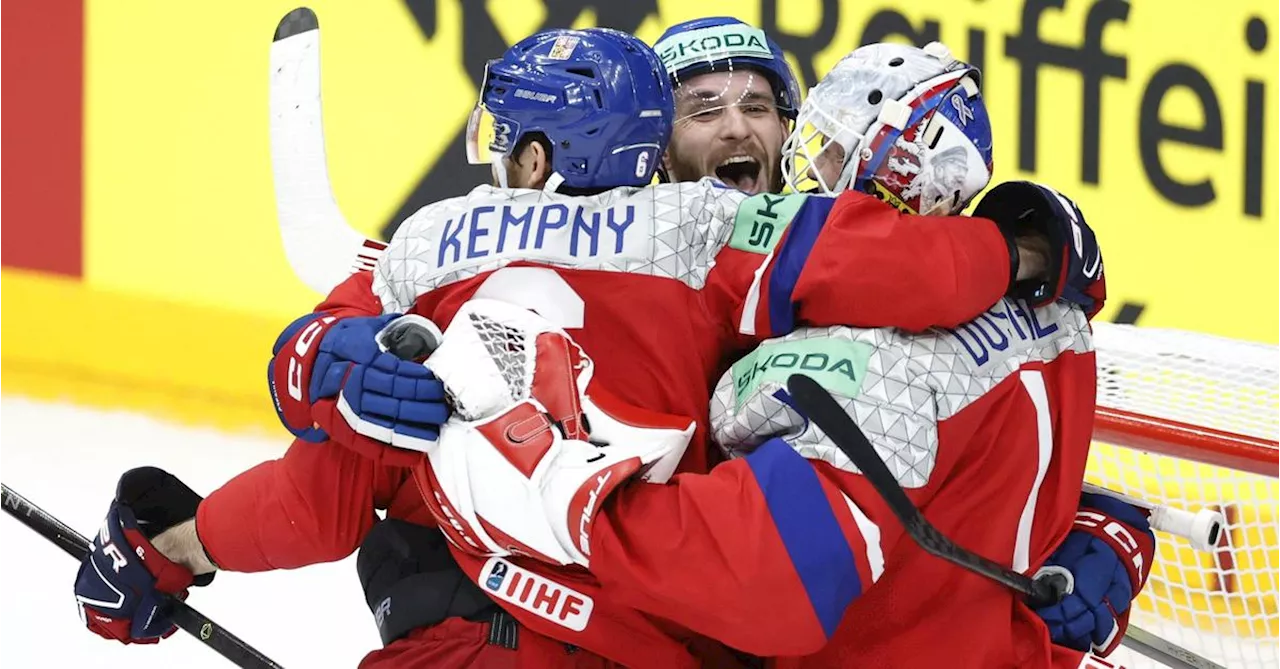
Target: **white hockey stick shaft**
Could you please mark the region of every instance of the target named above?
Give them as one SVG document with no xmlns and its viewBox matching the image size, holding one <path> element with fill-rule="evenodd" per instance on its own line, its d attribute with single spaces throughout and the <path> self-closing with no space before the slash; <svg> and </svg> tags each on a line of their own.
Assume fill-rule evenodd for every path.
<svg viewBox="0 0 1280 669">
<path fill-rule="evenodd" d="M 315 12 L 302 6 L 291 11 L 281 20 L 274 35 L 270 56 L 270 134 L 272 163 L 280 229 L 287 259 L 300 280 L 313 290 L 325 294 L 355 271 L 372 268 L 387 244 L 369 239 L 351 227 L 342 213 L 333 194 L 327 166 L 322 114 L 320 68 L 320 32 Z"/>
<path fill-rule="evenodd" d="M 1149 521 L 1152 529 L 1183 537 L 1197 550 L 1210 551 L 1217 548 L 1222 531 L 1226 528 L 1225 519 L 1222 514 L 1208 509 L 1192 512 L 1169 506 L 1156 504 L 1096 485 L 1084 483 L 1083 492 L 1107 496 L 1137 507 L 1149 510 Z"/>
</svg>

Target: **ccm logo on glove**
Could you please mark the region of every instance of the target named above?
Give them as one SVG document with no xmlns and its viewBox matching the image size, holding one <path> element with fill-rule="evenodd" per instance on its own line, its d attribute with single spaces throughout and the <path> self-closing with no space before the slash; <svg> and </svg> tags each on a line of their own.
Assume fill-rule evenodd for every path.
<svg viewBox="0 0 1280 669">
<path fill-rule="evenodd" d="M 1079 510 L 1076 516 L 1075 525 L 1087 528 L 1098 528 L 1116 541 L 1115 546 L 1123 550 L 1135 568 L 1138 579 L 1137 590 L 1141 589 L 1145 583 L 1147 572 L 1144 568 L 1144 559 L 1138 542 L 1131 532 L 1121 523 L 1103 514 L 1088 510 Z"/>
<path fill-rule="evenodd" d="M 302 360 L 327 326 L 336 320 L 336 317 L 329 316 L 313 321 L 306 326 L 300 334 L 294 346 L 294 353 L 288 361 L 287 386 L 290 397 L 299 401 L 303 400 L 302 387 L 303 366 Z"/>
</svg>

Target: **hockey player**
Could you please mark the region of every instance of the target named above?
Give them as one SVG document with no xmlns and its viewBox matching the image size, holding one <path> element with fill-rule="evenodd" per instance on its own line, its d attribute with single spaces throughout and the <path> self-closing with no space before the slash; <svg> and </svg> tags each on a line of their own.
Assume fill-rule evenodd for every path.
<svg viewBox="0 0 1280 669">
<path fill-rule="evenodd" d="M 732 17 L 709 17 L 676 24 L 665 31 L 654 46 L 672 79 L 675 95 L 675 125 L 663 162 L 666 176 L 673 181 L 694 181 L 711 176 L 741 191 L 752 194 L 782 191 L 781 149 L 800 105 L 800 89 L 780 47 L 761 30 Z"/>
<path fill-rule="evenodd" d="M 1076 206 L 1051 189 L 1025 182 L 997 186 L 978 206 L 979 215 L 1013 210 L 1028 218 L 1064 218 L 1082 225 L 1066 263 L 1080 280 L 1066 289 L 1071 299 L 1034 307 L 1005 298 L 969 324 L 917 334 L 890 329 L 810 328 L 765 343 L 720 379 L 712 408 L 716 440 L 740 457 L 704 475 L 679 475 L 669 484 L 619 487 L 597 515 L 566 502 L 576 488 L 617 475 L 616 463 L 596 469 L 575 456 L 593 448 L 547 427 L 548 442 L 533 453 L 501 430 L 529 407 L 557 406 L 564 400 L 533 385 L 527 401 L 472 422 L 451 420 L 428 464 L 451 513 L 466 520 L 454 538 L 464 550 L 490 556 L 483 582 L 493 593 L 520 591 L 523 577 L 503 557 L 520 554 L 590 567 L 610 597 L 759 655 L 807 655 L 776 660 L 777 667 L 1079 666 L 1083 653 L 1051 644 L 1046 628 L 1013 592 L 924 553 L 907 538 L 884 504 L 839 449 L 793 406 L 783 384 L 797 370 L 823 382 L 861 425 L 908 493 L 942 531 L 977 551 L 1031 573 L 1075 524 L 1083 541 L 1126 556 L 1120 575 L 1135 591 L 1149 571 L 1153 543 L 1144 519 L 1111 499 L 1079 495 L 1092 426 L 1096 372 L 1088 321 L 1104 299 L 1100 253 Z M 935 159 L 982 165 L 983 150 L 961 127 L 982 117 L 972 113 L 976 87 L 937 81 L 938 63 L 909 48 L 881 44 L 854 52 L 813 93 L 823 114 L 806 119 L 848 156 L 868 145 L 902 164 L 882 160 L 871 174 L 819 159 L 816 179 L 865 189 L 869 179 L 899 206 L 929 208 L 927 196 L 954 176 L 952 169 L 933 170 Z M 465 407 L 487 381 L 446 360 L 477 319 L 474 315 L 453 325 L 432 361 Z M 861 98 L 870 87 L 917 110 L 923 97 L 942 96 L 919 119 L 885 133 Z M 537 356 L 536 369 L 592 369 L 562 351 Z M 487 303 L 473 309 L 518 330 L 546 331 Z M 591 404 L 591 381 L 578 377 L 584 407 Z M 890 76 L 878 63 L 895 58 L 902 76 Z M 482 351 L 473 369 L 500 363 Z"/>
<path fill-rule="evenodd" d="M 671 26 L 655 44 L 676 89 L 677 119 L 665 161 L 668 175 L 677 181 L 713 177 L 754 193 L 764 183 L 773 192 L 781 192 L 782 180 L 771 175 L 791 174 L 789 188 L 833 194 L 848 189 L 859 161 L 845 161 L 845 147 L 852 137 L 822 137 L 817 126 L 830 127 L 842 108 L 859 108 L 853 94 L 871 95 L 880 82 L 850 79 L 853 68 L 835 68 L 816 88 L 827 96 L 806 103 L 804 115 L 797 124 L 798 84 L 779 47 L 761 31 L 731 17 L 708 17 Z M 1124 634 L 1130 602 L 1139 594 L 1121 567 L 1125 555 L 1107 551 L 1090 532 L 1081 529 L 1046 564 L 1069 572 L 1085 586 L 1054 607 L 1042 611 L 1054 641 L 1075 648 L 1109 652 Z M 940 196 L 966 188 L 964 176 L 980 173 L 966 168 L 965 153 L 954 147 L 946 152 L 928 152 L 928 168 L 936 178 L 920 181 L 927 193 L 904 187 L 906 173 L 883 175 L 901 188 L 910 204 L 897 199 L 878 179 L 863 179 L 864 189 L 907 213 L 943 213 L 954 206 Z M 881 160 L 898 163 L 904 170 L 919 166 L 917 159 L 890 148 L 891 154 Z M 791 163 L 775 171 L 769 168 L 778 153 Z M 895 65 L 890 56 L 881 67 L 902 67 L 905 60 Z M 1141 513 L 1133 508 L 1125 514 L 1135 517 Z M 983 112 L 980 103 L 970 111 Z"/>
<path fill-rule="evenodd" d="M 544 32 L 516 45 L 490 67 L 472 130 L 472 149 L 492 148 L 498 186 L 426 207 L 403 225 L 374 275 L 360 273 L 334 291 L 319 313 L 300 319 L 280 337 L 272 367 L 275 399 L 284 423 L 300 437 L 282 459 L 255 466 L 203 500 L 172 476 L 155 469 L 132 470 L 121 479 L 116 499 L 76 584 L 91 629 L 120 640 L 152 641 L 171 628 L 155 611 L 155 591 L 178 592 L 216 568 L 258 572 L 340 559 L 365 540 L 380 508 L 395 520 L 381 552 L 392 559 L 367 573 L 405 575 L 388 580 L 393 591 L 435 573 L 419 549 L 395 563 L 406 536 L 395 528 L 433 525 L 435 499 L 420 465 L 447 413 L 442 386 L 427 369 L 381 352 L 376 334 L 401 310 L 445 324 L 472 297 L 498 298 L 531 307 L 565 327 L 594 353 L 597 377 L 630 403 L 679 415 L 703 416 L 711 384 L 736 351 L 802 323 L 892 324 L 915 329 L 964 322 L 1005 292 L 1014 279 L 1039 276 L 1034 264 L 1010 251 L 1018 220 L 906 217 L 857 192 L 836 199 L 748 196 L 709 182 L 640 188 L 649 181 L 670 129 L 670 89 L 655 53 L 630 36 L 596 30 Z M 699 636 L 602 598 L 575 612 L 566 593 L 597 593 L 592 578 L 514 559 L 510 566 L 540 580 L 525 600 L 502 603 L 521 623 L 518 658 L 533 665 L 599 666 L 605 658 L 635 666 L 690 666 Z M 444 600 L 405 596 L 382 619 L 387 648 L 371 656 L 366 666 L 451 666 L 492 656 L 506 662 L 506 650 L 485 644 L 492 627 L 460 597 Z M 693 472 L 709 469 L 702 424 L 680 466 Z M 485 562 L 458 553 L 461 568 L 476 583 Z M 1045 277 L 1049 300 L 1075 277 L 1054 273 Z M 487 112 L 493 120 L 489 145 L 478 142 Z M 653 418 L 670 430 L 683 431 L 678 420 Z M 1062 230 L 1048 226 L 1040 232 L 1064 240 Z M 655 457 L 670 471 L 670 449 Z"/>
</svg>

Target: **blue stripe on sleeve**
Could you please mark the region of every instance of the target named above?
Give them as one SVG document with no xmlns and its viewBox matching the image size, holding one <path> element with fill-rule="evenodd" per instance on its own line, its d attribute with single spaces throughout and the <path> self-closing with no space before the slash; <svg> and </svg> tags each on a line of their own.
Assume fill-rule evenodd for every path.
<svg viewBox="0 0 1280 669">
<path fill-rule="evenodd" d="M 831 209 L 835 205 L 836 198 L 814 196 L 808 198 L 794 216 L 788 228 L 786 238 L 776 251 L 772 262 L 773 266 L 769 284 L 768 311 L 772 336 L 776 336 L 790 332 L 795 329 L 795 309 L 791 297 L 802 270 Z"/>
<path fill-rule="evenodd" d="M 827 637 L 831 637 L 850 603 L 863 591 L 851 548 L 821 487 L 813 467 L 784 441 L 775 438 L 762 445 L 745 458 L 762 490 L 773 521 Z"/>
</svg>

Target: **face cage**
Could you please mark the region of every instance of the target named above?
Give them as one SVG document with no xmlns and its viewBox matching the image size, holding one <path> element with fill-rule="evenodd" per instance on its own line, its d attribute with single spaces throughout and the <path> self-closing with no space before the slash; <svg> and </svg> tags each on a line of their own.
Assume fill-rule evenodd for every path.
<svg viewBox="0 0 1280 669">
<path fill-rule="evenodd" d="M 840 193 L 848 187 L 852 175 L 850 167 L 856 166 L 858 161 L 850 161 L 851 147 L 838 143 L 837 138 L 844 134 L 857 137 L 853 129 L 843 125 L 816 105 L 804 104 L 794 126 L 782 147 L 782 169 L 784 182 L 795 192 L 805 192 L 810 184 L 816 184 L 818 191 L 825 194 Z M 837 143 L 845 152 L 841 173 L 834 183 L 828 184 L 817 168 L 817 158 Z"/>
<path fill-rule="evenodd" d="M 955 82 L 955 87 L 962 87 L 970 98 L 979 91 L 974 77 L 977 71 L 972 68 L 945 72 L 919 83 L 898 100 L 887 100 L 883 102 L 876 120 L 862 133 L 842 123 L 825 111 L 824 107 L 811 90 L 797 118 L 795 127 L 784 143 L 782 159 L 784 179 L 787 185 L 797 192 L 803 192 L 802 185 L 806 180 L 814 183 L 823 194 L 837 194 L 857 185 L 858 176 L 868 171 L 864 166 L 875 157 L 869 145 L 885 126 L 890 126 L 899 135 L 906 129 L 914 109 L 912 105 L 926 92 L 949 80 Z M 845 151 L 841 172 L 834 184 L 827 184 L 816 168 L 810 169 L 821 154 L 843 136 L 849 139 L 838 143 Z M 931 131 L 937 130 L 930 121 L 929 125 L 921 129 L 927 142 Z M 952 91 L 947 91 L 940 96 L 945 99 Z"/>
</svg>

